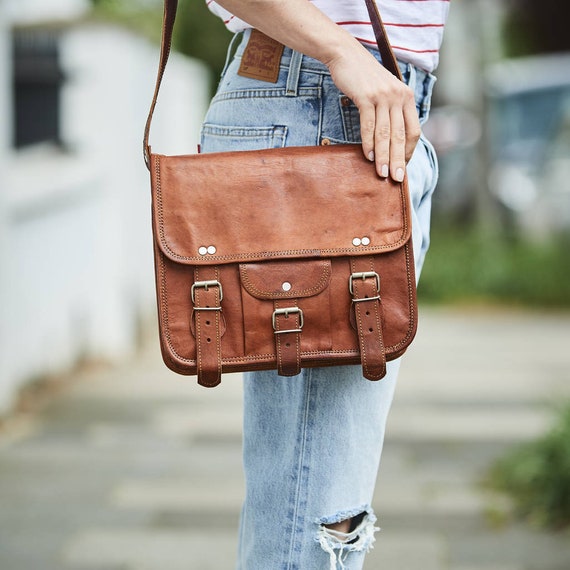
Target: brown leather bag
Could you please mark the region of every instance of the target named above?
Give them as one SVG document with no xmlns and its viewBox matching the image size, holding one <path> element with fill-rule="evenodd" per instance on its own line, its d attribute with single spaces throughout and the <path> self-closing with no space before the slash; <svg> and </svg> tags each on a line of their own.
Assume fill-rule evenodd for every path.
<svg viewBox="0 0 570 570">
<path fill-rule="evenodd" d="M 413 339 L 418 321 L 411 236 L 411 213 L 407 184 L 378 178 L 373 164 L 364 159 L 360 145 L 337 145 L 321 147 L 303 147 L 179 156 L 153 155 L 147 143 L 152 116 L 168 56 L 177 4 L 176 0 L 166 0 L 160 68 L 144 140 L 145 158 L 151 173 L 156 282 L 162 355 L 167 366 L 180 374 L 197 374 L 199 384 L 212 387 L 219 384 L 223 372 L 275 369 L 284 376 L 298 375 L 300 368 L 361 363 L 365 379 L 378 380 L 386 374 L 386 361 L 401 356 Z M 385 65 L 395 74 L 400 74 L 373 1 L 367 0 Z"/>
</svg>

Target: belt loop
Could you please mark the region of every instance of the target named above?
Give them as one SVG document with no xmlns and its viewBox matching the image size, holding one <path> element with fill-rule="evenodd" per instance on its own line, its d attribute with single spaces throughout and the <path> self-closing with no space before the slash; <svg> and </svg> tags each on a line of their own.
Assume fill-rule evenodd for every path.
<svg viewBox="0 0 570 570">
<path fill-rule="evenodd" d="M 408 63 L 406 65 L 407 69 L 408 81 L 408 85 L 413 92 L 414 90 L 414 94 L 416 90 L 417 76 L 417 71 L 416 67 Z"/>
<path fill-rule="evenodd" d="M 251 31 L 247 30 L 243 32 L 238 32 L 234 34 L 231 40 L 227 49 L 226 57 L 223 69 L 220 77 L 224 76 L 232 60 L 235 53 L 234 47 L 237 42 L 238 38 L 242 38 L 247 39 Z"/>
<path fill-rule="evenodd" d="M 286 96 L 297 96 L 298 92 L 298 88 L 300 72 L 303 58 L 303 54 L 295 50 L 291 50 L 291 56 L 289 66 L 286 89 Z"/>
<path fill-rule="evenodd" d="M 426 73 L 425 77 L 423 81 L 423 96 L 421 106 L 421 112 L 420 123 L 422 124 L 426 122 L 429 116 L 429 111 L 430 113 L 432 95 L 434 86 L 436 81 L 436 77 L 432 74 Z"/>
</svg>

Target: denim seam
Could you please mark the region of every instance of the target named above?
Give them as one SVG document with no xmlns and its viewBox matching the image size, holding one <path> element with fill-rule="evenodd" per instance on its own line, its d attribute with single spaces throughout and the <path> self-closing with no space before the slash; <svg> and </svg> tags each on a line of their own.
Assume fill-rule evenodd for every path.
<svg viewBox="0 0 570 570">
<path fill-rule="evenodd" d="M 299 513 L 302 507 L 301 491 L 303 488 L 308 489 L 305 480 L 308 476 L 306 472 L 309 467 L 305 467 L 306 457 L 309 452 L 309 441 L 308 428 L 311 405 L 311 400 L 312 376 L 309 369 L 307 376 L 305 395 L 305 400 L 303 412 L 300 442 L 300 446 L 298 456 L 297 477 L 294 500 L 294 507 L 291 531 L 291 535 L 285 569 L 288 570 L 297 570 L 297 565 L 293 558 L 295 555 L 295 544 L 298 534 L 302 533 L 298 527 Z"/>
<path fill-rule="evenodd" d="M 212 137 L 237 137 L 246 139 L 251 138 L 272 137 L 276 136 L 285 137 L 288 129 L 285 125 L 273 125 L 265 127 L 254 127 L 232 126 L 230 125 L 224 126 L 204 124 L 202 132 Z"/>
<path fill-rule="evenodd" d="M 317 131 L 317 138 L 315 142 L 316 145 L 319 145 L 321 141 L 324 109 L 324 101 L 321 95 L 318 100 L 319 102 L 319 109 Z M 318 84 L 319 93 L 323 94 L 322 93 L 323 75 L 319 79 L 319 86 Z"/>
<path fill-rule="evenodd" d="M 276 88 L 274 89 L 260 89 L 228 91 L 215 95 L 212 101 L 214 103 L 227 100 L 240 99 L 265 98 L 287 98 L 287 90 L 282 88 Z M 319 87 L 309 87 L 305 88 L 300 88 L 298 91 L 297 98 L 303 99 L 304 98 L 311 99 L 320 97 L 321 91 Z"/>
</svg>

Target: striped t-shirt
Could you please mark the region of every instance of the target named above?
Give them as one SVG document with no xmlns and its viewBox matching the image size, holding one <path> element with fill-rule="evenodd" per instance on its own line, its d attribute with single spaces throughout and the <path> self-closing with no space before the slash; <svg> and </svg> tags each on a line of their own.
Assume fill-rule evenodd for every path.
<svg viewBox="0 0 570 570">
<path fill-rule="evenodd" d="M 401 60 L 412 63 L 418 67 L 431 72 L 437 67 L 444 28 L 449 9 L 450 0 L 376 0 L 396 57 Z M 320 10 L 364 44 L 374 46 L 376 44 L 367 9 L 364 0 L 311 0 Z M 223 19 L 229 30 L 235 32 L 241 31 L 250 26 L 221 7 L 213 0 L 206 0 L 210 10 Z"/>
</svg>

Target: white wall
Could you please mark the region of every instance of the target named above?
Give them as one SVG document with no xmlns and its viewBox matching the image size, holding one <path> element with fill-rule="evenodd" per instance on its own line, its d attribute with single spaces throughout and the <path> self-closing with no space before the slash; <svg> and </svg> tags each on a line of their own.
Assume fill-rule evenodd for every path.
<svg viewBox="0 0 570 570">
<path fill-rule="evenodd" d="M 150 223 L 150 191 L 147 171 L 142 160 L 142 134 L 154 83 L 159 48 L 117 28 L 85 25 L 66 30 L 62 43 L 62 59 L 67 81 L 62 100 L 62 130 L 69 152 L 42 146 L 12 153 L 6 180 L 2 179 L 0 233 L 7 245 L 0 250 L 0 313 L 2 317 L 0 357 L 0 413 L 9 407 L 17 388 L 30 379 L 67 370 L 82 357 L 120 359 L 135 347 L 138 323 L 155 312 Z M 155 151 L 186 153 L 195 151 L 200 125 L 207 101 L 207 76 L 203 66 L 174 54 L 160 101 L 152 141 Z M 0 94 L 6 91 L 6 77 L 0 78 Z"/>
<path fill-rule="evenodd" d="M 8 281 L 9 269 L 7 265 L 8 255 L 6 189 L 7 184 L 6 176 L 8 160 L 7 156 L 10 133 L 10 113 L 9 90 L 11 70 L 9 64 L 10 60 L 8 36 L 6 23 L 7 19 L 4 12 L 4 6 L 0 0 L 0 136 L 0 410 L 11 403 L 12 396 L 10 387 L 7 381 L 12 375 L 10 370 L 8 357 L 9 351 L 10 325 L 7 317 Z"/>
<path fill-rule="evenodd" d="M 80 16 L 87 12 L 90 6 L 89 0 L 0 0 L 5 6 L 4 12 L 7 19 L 12 22 L 23 23 L 29 23 L 45 21 L 67 19 Z"/>
</svg>

